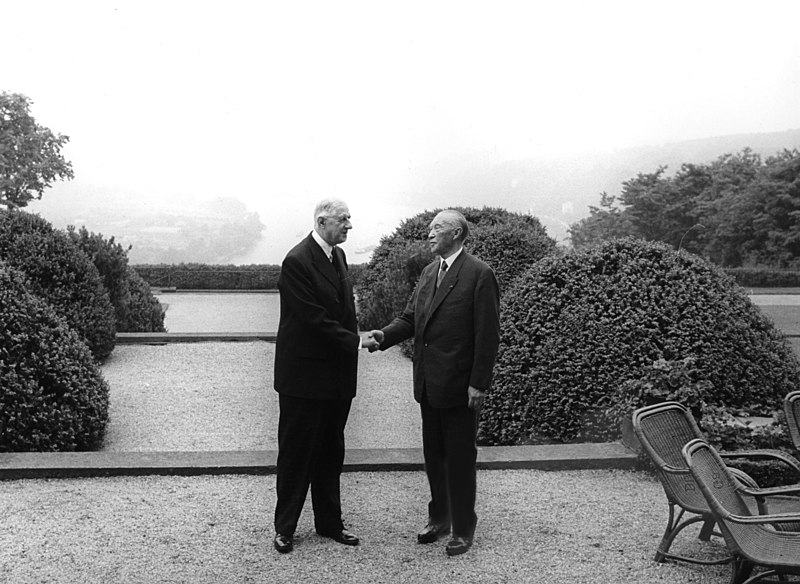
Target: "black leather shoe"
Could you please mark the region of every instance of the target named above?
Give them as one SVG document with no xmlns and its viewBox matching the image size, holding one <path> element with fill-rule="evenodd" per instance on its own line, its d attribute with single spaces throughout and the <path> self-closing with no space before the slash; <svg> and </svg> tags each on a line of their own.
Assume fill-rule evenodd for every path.
<svg viewBox="0 0 800 584">
<path fill-rule="evenodd" d="M 442 524 L 429 523 L 417 536 L 418 543 L 423 544 L 428 544 L 437 541 L 440 536 L 449 533 L 450 529 L 450 525 Z"/>
<path fill-rule="evenodd" d="M 468 551 L 471 547 L 473 542 L 471 538 L 455 536 L 446 544 L 446 552 L 448 556 L 454 556 L 462 554 Z"/>
<path fill-rule="evenodd" d="M 288 536 L 277 533 L 274 538 L 273 543 L 276 550 L 281 553 L 288 553 L 292 551 L 293 547 L 293 540 L 292 536 Z"/>
<path fill-rule="evenodd" d="M 356 546 L 360 544 L 359 538 L 345 529 L 333 532 L 316 532 L 321 536 L 330 538 L 339 543 L 351 546 Z"/>
</svg>

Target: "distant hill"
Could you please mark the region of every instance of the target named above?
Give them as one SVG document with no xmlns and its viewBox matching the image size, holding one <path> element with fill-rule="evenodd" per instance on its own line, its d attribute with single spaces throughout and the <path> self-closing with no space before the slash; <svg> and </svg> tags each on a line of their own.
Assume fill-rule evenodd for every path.
<svg viewBox="0 0 800 584">
<path fill-rule="evenodd" d="M 228 263 L 234 258 L 250 251 L 260 239 L 264 227 L 257 213 L 249 212 L 245 204 L 232 197 L 223 197 L 207 200 L 154 200 L 76 183 L 59 183 L 39 201 L 33 201 L 25 210 L 39 214 L 58 228 L 85 226 L 91 232 L 100 233 L 127 247 L 131 246 L 128 256 L 132 264 L 155 263 Z"/>
<path fill-rule="evenodd" d="M 463 205 L 481 205 L 490 204 L 521 212 L 529 212 L 538 217 L 547 228 L 549 234 L 561 242 L 567 239 L 567 226 L 589 215 L 589 205 L 599 205 L 601 193 L 618 194 L 623 182 L 641 173 L 653 172 L 660 166 L 668 166 L 668 174 L 678 170 L 683 163 L 708 163 L 725 154 L 738 152 L 748 147 L 765 157 L 787 149 L 800 148 L 800 129 L 781 132 L 724 136 L 561 158 L 534 158 L 493 163 L 465 158 L 443 161 L 421 173 L 412 188 L 411 198 L 418 198 L 421 203 L 432 198 L 449 197 Z"/>
<path fill-rule="evenodd" d="M 406 182 L 386 177 L 386 184 L 376 185 L 376 190 L 387 193 L 383 200 L 370 203 L 381 216 L 372 219 L 376 230 L 375 241 L 359 241 L 359 249 L 377 245 L 381 233 L 390 233 L 397 226 L 393 223 L 375 226 L 401 204 L 402 212 L 398 218 L 408 218 L 423 210 L 449 206 L 495 206 L 536 215 L 556 241 L 566 243 L 568 226 L 589 215 L 589 205 L 599 205 L 601 193 L 618 194 L 622 182 L 666 165 L 669 173 L 677 171 L 682 163 L 709 163 L 725 153 L 736 153 L 748 147 L 765 157 L 787 149 L 800 148 L 800 129 L 781 132 L 734 135 L 564 157 L 498 160 L 490 155 L 466 155 L 439 160 L 425 167 L 410 169 Z M 279 263 L 285 252 L 308 231 L 304 226 L 281 222 L 275 215 L 275 200 L 262 208 L 271 226 L 265 230 L 258 215 L 233 196 L 202 201 L 193 199 L 145 199 L 131 194 L 85 185 L 78 179 L 68 183 L 58 183 L 39 201 L 32 202 L 27 210 L 38 213 L 60 228 L 84 225 L 91 231 L 115 237 L 119 243 L 133 246 L 129 254 L 132 263 Z M 355 250 L 350 259 L 356 263 L 368 260 L 367 254 Z M 362 223 L 354 234 L 359 237 L 367 228 L 362 206 Z"/>
</svg>

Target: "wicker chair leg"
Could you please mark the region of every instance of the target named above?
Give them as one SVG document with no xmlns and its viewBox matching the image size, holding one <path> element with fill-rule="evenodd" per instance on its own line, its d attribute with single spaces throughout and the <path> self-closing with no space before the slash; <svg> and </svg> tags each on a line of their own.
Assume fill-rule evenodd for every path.
<svg viewBox="0 0 800 584">
<path fill-rule="evenodd" d="M 657 564 L 668 560 L 673 561 L 680 561 L 703 565 L 720 565 L 729 563 L 733 560 L 733 556 L 727 556 L 723 558 L 712 560 L 702 560 L 669 553 L 670 548 L 675 538 L 683 529 L 692 524 L 704 521 L 699 538 L 707 541 L 714 532 L 715 521 L 698 515 L 687 519 L 682 519 L 685 511 L 681 506 L 676 516 L 675 509 L 675 504 L 670 502 L 668 524 L 653 559 Z"/>
<path fill-rule="evenodd" d="M 714 533 L 714 529 L 717 523 L 712 519 L 708 518 L 704 523 L 701 529 L 700 533 L 698 537 L 701 541 L 709 541 L 711 537 Z"/>
<path fill-rule="evenodd" d="M 737 555 L 733 558 L 730 584 L 744 584 L 753 580 L 749 578 L 754 567 L 752 563 Z M 762 575 L 758 574 L 755 579 L 759 579 Z"/>
<path fill-rule="evenodd" d="M 668 523 L 661 541 L 654 557 L 655 562 L 660 563 L 668 559 L 672 560 L 693 561 L 690 559 L 668 553 L 675 538 L 683 529 L 690 525 L 705 520 L 700 516 L 693 517 L 683 520 L 685 510 L 680 507 L 676 516 L 675 511 L 675 504 L 670 502 Z"/>
</svg>

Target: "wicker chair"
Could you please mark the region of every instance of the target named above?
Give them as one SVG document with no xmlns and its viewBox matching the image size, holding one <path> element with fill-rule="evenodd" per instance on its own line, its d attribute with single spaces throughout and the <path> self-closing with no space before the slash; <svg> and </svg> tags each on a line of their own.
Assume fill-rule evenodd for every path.
<svg viewBox="0 0 800 584">
<path fill-rule="evenodd" d="M 676 402 L 664 402 L 635 410 L 632 417 L 633 428 L 641 446 L 655 465 L 657 475 L 665 492 L 669 508 L 668 523 L 654 557 L 654 561 L 676 560 L 699 564 L 723 564 L 732 561 L 731 556 L 711 561 L 668 553 L 675 538 L 685 527 L 702 521 L 699 539 L 706 541 L 713 535 L 721 535 L 713 529 L 716 522 L 703 496 L 689 472 L 682 455 L 682 448 L 690 441 L 703 436 L 692 414 L 682 405 Z M 730 458 L 749 458 L 755 460 L 780 460 L 800 473 L 800 463 L 792 457 L 781 452 L 759 450 L 727 453 L 722 456 Z M 757 490 L 757 484 L 745 473 L 731 468 L 731 472 L 744 485 Z M 800 509 L 800 501 L 784 500 L 780 502 L 781 509 Z M 758 512 L 758 501 L 752 498 L 748 503 Z M 762 506 L 761 512 L 767 512 Z"/>
<path fill-rule="evenodd" d="M 793 391 L 786 395 L 784 402 L 784 409 L 786 417 L 786 421 L 791 439 L 796 450 L 800 451 L 800 391 Z"/>
<path fill-rule="evenodd" d="M 735 479 L 716 451 L 702 439 L 693 439 L 683 449 L 683 456 L 692 476 L 700 488 L 733 556 L 731 584 L 750 584 L 776 575 L 780 580 L 768 580 L 786 582 L 786 575 L 800 575 L 800 532 L 789 530 L 800 524 L 800 512 L 762 515 L 754 514 L 746 502 L 747 497 L 778 496 L 800 493 L 800 487 L 776 487 L 753 492 Z M 766 569 L 751 577 L 754 567 Z"/>
</svg>

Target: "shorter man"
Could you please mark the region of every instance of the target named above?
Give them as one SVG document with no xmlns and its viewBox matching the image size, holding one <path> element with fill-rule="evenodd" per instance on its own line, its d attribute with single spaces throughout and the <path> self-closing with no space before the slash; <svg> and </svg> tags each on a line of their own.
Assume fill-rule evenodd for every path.
<svg viewBox="0 0 800 584">
<path fill-rule="evenodd" d="M 402 314 L 381 330 L 371 331 L 370 336 L 379 342 L 381 351 L 411 337 L 415 340 L 413 365 L 414 395 L 421 408 L 425 467 L 431 493 L 428 509 L 428 524 L 418 535 L 418 543 L 431 543 L 452 530 L 452 536 L 446 547 L 447 555 L 454 556 L 467 552 L 472 545 L 477 519 L 475 511 L 477 450 L 476 441 L 478 414 L 491 380 L 499 342 L 499 294 L 497 281 L 491 267 L 463 250 L 463 245 L 469 234 L 468 223 L 462 214 L 453 210 L 445 210 L 436 215 L 430 226 L 428 238 L 432 251 L 440 257 L 424 269 L 410 301 Z"/>
</svg>

